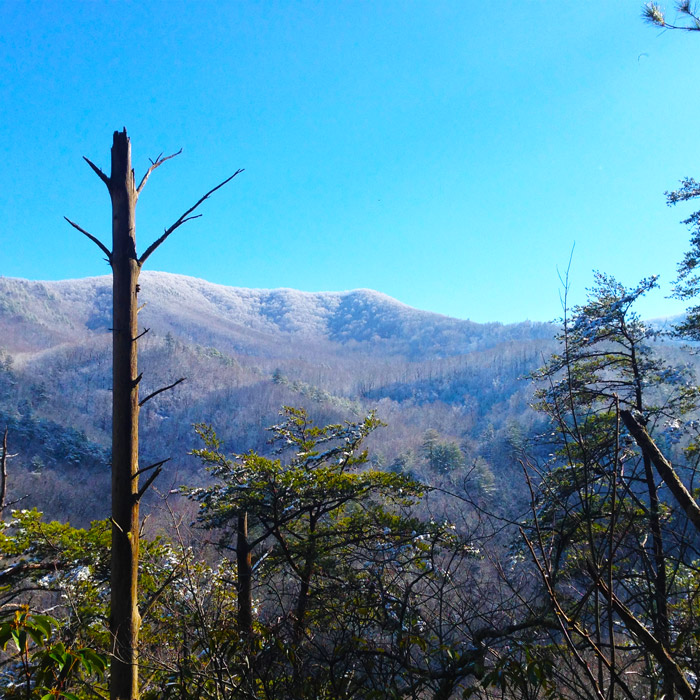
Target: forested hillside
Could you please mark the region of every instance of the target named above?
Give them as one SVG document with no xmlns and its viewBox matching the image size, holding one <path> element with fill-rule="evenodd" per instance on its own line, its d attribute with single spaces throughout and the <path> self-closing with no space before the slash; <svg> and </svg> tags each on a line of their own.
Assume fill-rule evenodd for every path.
<svg viewBox="0 0 700 700">
<path fill-rule="evenodd" d="M 445 472 L 464 469 L 478 458 L 500 479 L 508 479 L 513 465 L 507 456 L 533 434 L 536 417 L 529 407 L 533 389 L 525 378 L 553 347 L 554 326 L 543 324 L 476 324 L 416 310 L 371 290 L 318 294 L 284 290 L 252 290 L 228 288 L 177 275 L 144 272 L 141 279 L 143 307 L 139 321 L 149 331 L 140 341 L 145 394 L 185 376 L 186 381 L 148 402 L 141 415 L 143 461 L 172 457 L 167 478 L 179 482 L 197 478 L 195 462 L 186 455 L 197 444 L 193 423 L 211 423 L 231 450 L 266 449 L 266 427 L 274 423 L 283 405 L 305 407 L 320 424 L 356 419 L 373 409 L 386 424 L 370 442 L 373 463 L 387 469 L 398 464 L 431 480 L 425 446 L 425 437 L 451 446 L 453 463 L 444 465 Z M 66 469 L 97 493 L 106 485 L 111 407 L 111 278 L 103 277 L 72 281 L 42 282 L 0 278 L 1 425 L 9 425 L 12 451 L 18 453 L 10 486 L 14 493 L 30 489 L 33 503 L 54 516 L 81 522 L 106 515 L 104 498 L 79 499 L 75 509 L 59 505 L 73 503 L 62 475 Z"/>
<path fill-rule="evenodd" d="M 561 324 L 479 325 L 413 310 L 372 291 L 325 294 L 229 289 L 164 273 L 143 273 L 142 356 L 144 395 L 158 391 L 142 410 L 142 464 L 169 460 L 145 506 L 138 606 L 143 619 L 139 649 L 144 697 L 157 698 L 544 698 L 693 697 L 697 675 L 696 559 L 700 510 L 691 491 L 697 456 L 697 360 L 693 351 L 636 317 L 634 304 L 657 286 L 653 277 L 629 289 L 597 273 L 586 304 L 566 311 Z M 9 485 L 0 535 L 0 604 L 11 613 L 0 627 L 0 685 L 9 698 L 60 690 L 69 698 L 94 697 L 103 688 L 111 644 L 105 633 L 109 587 L 110 531 L 105 495 L 109 490 L 110 328 L 105 312 L 108 278 L 50 283 L 3 279 L 1 300 L 0 417 L 9 430 L 2 458 Z"/>
<path fill-rule="evenodd" d="M 146 698 L 294 697 L 531 698 L 656 697 L 656 687 L 690 698 L 697 656 L 690 636 L 697 607 L 683 592 L 696 590 L 694 500 L 680 494 L 690 521 L 672 509 L 678 484 L 655 477 L 654 465 L 692 485 L 697 447 L 697 359 L 692 351 L 635 317 L 634 304 L 657 285 L 652 277 L 631 290 L 598 273 L 587 304 L 567 311 L 561 324 L 481 325 L 421 312 L 371 291 L 319 294 L 231 289 L 163 273 L 142 273 L 141 362 L 144 395 L 175 385 L 144 404 L 141 463 L 167 463 L 144 507 L 140 589 L 144 617 L 140 650 Z M 0 658 L 0 682 L 7 693 L 69 688 L 88 698 L 104 676 L 109 653 L 103 625 L 109 582 L 109 477 L 110 379 L 109 278 L 41 283 L 0 278 L 0 418 L 8 433 L 2 471 L 7 473 L 6 509 L 15 508 L 0 534 L 2 604 L 15 615 L 0 627 L 0 643 L 21 653 Z M 31 676 L 17 684 L 18 660 Z M 664 469 L 664 453 L 682 465 Z M 47 605 L 60 619 L 44 616 Z"/>
</svg>

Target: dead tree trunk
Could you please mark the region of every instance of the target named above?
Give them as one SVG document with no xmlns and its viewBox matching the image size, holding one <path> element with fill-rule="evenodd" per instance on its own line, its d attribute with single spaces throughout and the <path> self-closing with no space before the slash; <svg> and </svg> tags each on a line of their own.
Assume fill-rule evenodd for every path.
<svg viewBox="0 0 700 700">
<path fill-rule="evenodd" d="M 87 162 L 108 188 L 112 205 L 112 252 L 92 234 L 67 219 L 71 225 L 89 238 L 105 253 L 113 271 L 113 378 L 111 602 L 110 625 L 113 648 L 110 676 L 110 700 L 137 700 L 139 695 L 138 678 L 138 642 L 141 619 L 138 608 L 139 525 L 139 501 L 159 473 L 166 460 L 139 470 L 138 464 L 138 418 L 140 406 L 158 394 L 180 383 L 182 378 L 168 386 L 153 392 L 140 402 L 138 389 L 141 378 L 137 365 L 139 273 L 146 259 L 181 225 L 200 215 L 192 215 L 193 211 L 215 191 L 239 174 L 240 170 L 208 192 L 139 256 L 136 251 L 135 230 L 135 209 L 138 197 L 152 171 L 171 157 L 156 157 L 137 188 L 131 164 L 131 150 L 130 141 L 125 130 L 114 133 L 111 154 L 111 173 L 109 177 L 86 158 Z M 139 475 L 151 471 L 143 486 L 139 489 Z"/>
<path fill-rule="evenodd" d="M 0 458 L 0 519 L 2 519 L 6 503 L 7 483 L 7 461 L 8 457 L 7 452 L 7 443 L 8 429 L 7 426 L 4 430 Z"/>
<path fill-rule="evenodd" d="M 135 231 L 135 208 L 138 197 L 131 162 L 131 146 L 125 131 L 115 132 L 111 155 L 111 174 L 108 185 L 112 204 L 113 331 L 113 413 L 112 436 L 112 551 L 110 624 L 114 647 L 114 654 L 111 666 L 111 697 L 115 700 L 132 700 L 138 696 L 138 639 L 140 624 L 137 596 L 139 550 L 138 451 L 139 380 L 137 364 L 137 301 L 140 266 L 136 254 Z"/>
</svg>

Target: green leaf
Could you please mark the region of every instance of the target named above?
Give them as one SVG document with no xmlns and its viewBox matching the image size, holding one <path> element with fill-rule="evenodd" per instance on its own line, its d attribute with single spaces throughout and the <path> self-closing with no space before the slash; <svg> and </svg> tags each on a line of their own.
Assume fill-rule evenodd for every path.
<svg viewBox="0 0 700 700">
<path fill-rule="evenodd" d="M 53 627 L 57 628 L 59 625 L 58 621 L 53 617 L 46 615 L 31 615 L 31 621 L 34 626 L 42 630 L 45 636 L 48 637 L 51 633 Z"/>
<path fill-rule="evenodd" d="M 0 648 L 5 650 L 8 643 L 12 636 L 12 631 L 11 627 L 9 623 L 4 623 L 0 628 Z"/>
<path fill-rule="evenodd" d="M 35 643 L 38 646 L 42 645 L 44 640 L 44 635 L 41 631 L 31 627 L 27 627 L 26 630 L 27 633 Z"/>
<path fill-rule="evenodd" d="M 19 652 L 24 652 L 26 649 L 26 643 L 27 635 L 24 629 L 16 629 L 12 631 L 11 635 Z"/>
<path fill-rule="evenodd" d="M 104 671 L 107 666 L 107 660 L 106 656 L 99 654 L 93 650 L 88 648 L 84 648 L 76 652 L 89 661 L 93 666 L 97 667 L 100 671 Z"/>
</svg>

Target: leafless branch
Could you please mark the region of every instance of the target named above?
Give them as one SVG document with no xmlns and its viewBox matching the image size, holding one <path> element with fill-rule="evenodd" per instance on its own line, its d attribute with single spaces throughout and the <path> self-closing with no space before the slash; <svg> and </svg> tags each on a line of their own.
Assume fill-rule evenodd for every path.
<svg viewBox="0 0 700 700">
<path fill-rule="evenodd" d="M 5 509 L 11 508 L 29 497 L 29 494 L 26 494 L 6 503 L 5 505 Z M 8 455 L 8 457 L 12 457 L 17 455 Z"/>
<path fill-rule="evenodd" d="M 30 563 L 23 560 L 0 572 L 0 582 L 4 582 L 13 578 L 26 572 L 49 571 L 66 568 L 65 563 L 57 561 L 47 562 Z"/>
<path fill-rule="evenodd" d="M 150 486 L 159 475 L 162 471 L 162 466 L 158 466 L 151 474 L 141 487 L 135 497 L 135 501 L 140 501 L 143 496 Z"/>
<path fill-rule="evenodd" d="M 646 650 L 655 656 L 660 665 L 671 675 L 679 695 L 685 700 L 692 700 L 696 695 L 686 679 L 682 669 L 678 666 L 662 643 L 656 639 L 652 633 L 639 621 L 631 610 L 610 590 L 597 573 L 590 560 L 587 564 L 589 572 L 595 583 L 604 595 L 611 600 L 614 609 L 623 621 L 631 633 L 636 637 Z"/>
<path fill-rule="evenodd" d="M 133 476 L 132 478 L 135 478 L 140 475 L 152 469 L 160 467 L 169 461 L 172 458 L 167 458 L 138 470 Z"/>
<path fill-rule="evenodd" d="M 147 259 L 175 230 L 188 221 L 194 218 L 197 218 L 201 215 L 192 216 L 188 216 L 194 211 L 207 199 L 215 192 L 225 185 L 243 171 L 243 169 L 239 169 L 231 176 L 209 191 L 202 197 L 189 209 L 183 213 L 175 223 L 165 230 L 162 236 L 149 246 L 139 259 L 139 265 L 143 265 Z"/>
<path fill-rule="evenodd" d="M 141 333 L 136 336 L 133 340 L 136 341 L 147 334 L 150 330 L 150 328 L 145 328 Z"/>
<path fill-rule="evenodd" d="M 105 254 L 110 265 L 112 264 L 112 254 L 102 242 L 94 236 L 85 230 L 77 224 L 64 216 L 64 219 L 72 226 L 77 230 L 83 234 L 96 244 Z"/>
<path fill-rule="evenodd" d="M 173 158 L 182 153 L 182 148 L 179 151 L 163 158 L 162 153 L 158 155 L 155 161 L 151 161 L 151 167 L 147 171 L 143 177 L 136 191 L 137 196 L 140 194 L 152 172 L 158 167 L 168 160 Z"/>
<path fill-rule="evenodd" d="M 100 178 L 104 182 L 108 189 L 110 188 L 110 178 L 98 167 L 94 164 L 86 157 L 83 158 L 93 170 Z"/>
<path fill-rule="evenodd" d="M 608 661 L 601 650 L 597 648 L 585 631 L 571 618 L 564 611 L 553 588 L 546 560 L 540 562 L 533 545 L 522 528 L 519 528 L 520 534 L 530 552 L 533 562 L 538 570 L 541 578 L 554 609 L 562 633 L 567 645 L 585 674 L 598 700 L 606 700 L 589 667 L 571 636 L 570 632 L 574 631 L 584 638 L 595 651 L 597 656 L 605 661 Z"/>
<path fill-rule="evenodd" d="M 168 587 L 181 572 L 184 568 L 184 564 L 180 563 L 170 574 L 159 588 L 153 593 L 145 604 L 140 614 L 142 619 L 146 618 L 152 608 Z"/>
<path fill-rule="evenodd" d="M 139 404 L 140 407 L 144 405 L 145 403 L 159 394 L 173 388 L 187 379 L 183 377 L 177 380 L 171 384 L 167 386 L 161 388 L 153 392 L 140 401 Z"/>
</svg>

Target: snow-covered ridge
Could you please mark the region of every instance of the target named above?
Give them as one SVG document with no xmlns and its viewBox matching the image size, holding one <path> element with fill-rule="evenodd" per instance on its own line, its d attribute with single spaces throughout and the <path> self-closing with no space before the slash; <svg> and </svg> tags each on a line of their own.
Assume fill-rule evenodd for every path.
<svg viewBox="0 0 700 700">
<path fill-rule="evenodd" d="M 511 340 L 520 340 L 530 337 L 551 337 L 551 327 L 546 324 L 478 324 L 412 308 L 382 293 L 366 289 L 338 292 L 306 292 L 290 289 L 251 289 L 223 286 L 187 276 L 145 270 L 140 277 L 141 290 L 140 301 L 147 303 L 140 320 L 160 334 L 170 331 L 187 336 L 195 342 L 215 346 L 224 345 L 240 351 L 257 353 L 267 344 L 285 342 L 284 338 L 310 343 L 341 344 L 345 350 L 360 348 L 413 357 L 453 355 Z M 57 335 L 107 331 L 111 323 L 111 276 L 44 282 L 0 277 L 0 319 L 7 324 L 30 323 L 38 333 L 39 328 Z"/>
</svg>

